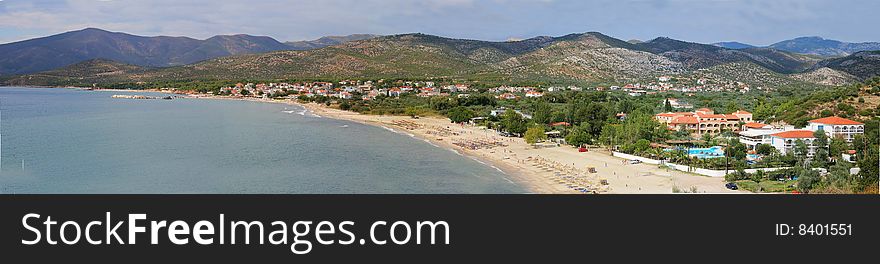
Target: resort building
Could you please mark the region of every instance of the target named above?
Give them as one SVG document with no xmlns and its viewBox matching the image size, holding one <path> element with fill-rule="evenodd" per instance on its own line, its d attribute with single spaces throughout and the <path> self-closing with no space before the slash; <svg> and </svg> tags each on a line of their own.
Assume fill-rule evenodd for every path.
<svg viewBox="0 0 880 264">
<path fill-rule="evenodd" d="M 667 98 L 666 100 L 672 108 L 677 109 L 692 109 L 693 105 L 691 104 L 675 98 Z"/>
<path fill-rule="evenodd" d="M 757 130 L 761 131 L 774 130 L 775 128 L 771 125 L 760 123 L 754 122 L 750 122 L 743 125 L 743 131 L 748 131 Z"/>
<path fill-rule="evenodd" d="M 828 117 L 811 120 L 809 122 L 808 129 L 813 131 L 822 130 L 829 134 L 829 137 L 837 137 L 845 139 L 848 142 L 852 142 L 855 135 L 864 133 L 864 124 L 859 122 L 843 118 L 832 116 L 833 117 Z"/>
<path fill-rule="evenodd" d="M 771 125 L 760 123 L 754 122 L 750 122 L 743 125 L 743 131 L 739 133 L 739 141 L 745 145 L 746 145 L 749 150 L 755 150 L 759 144 L 771 144 L 771 135 L 777 133 L 785 131 L 785 129 L 781 128 L 777 128 Z"/>
<path fill-rule="evenodd" d="M 809 121 L 808 126 L 801 129 L 794 129 L 793 127 L 779 128 L 764 124 L 751 122 L 744 125 L 744 131 L 739 133 L 739 141 L 752 150 L 756 149 L 759 144 L 768 144 L 777 149 L 780 153 L 784 155 L 792 152 L 797 140 L 802 140 L 809 147 L 808 156 L 812 156 L 816 147 L 812 144 L 815 140 L 814 132 L 822 130 L 830 138 L 841 138 L 851 143 L 856 134 L 864 134 L 864 124 L 856 121 L 838 117 L 826 117 Z"/>
<path fill-rule="evenodd" d="M 689 112 L 663 113 L 655 115 L 655 119 L 664 124 L 670 129 L 680 131 L 685 130 L 698 137 L 704 134 L 717 134 L 723 131 L 729 131 L 738 132 L 742 130 L 742 124 L 752 122 L 753 115 L 748 112 L 740 110 L 730 114 L 716 114 L 710 109 L 704 107 L 693 112 Z"/>
<path fill-rule="evenodd" d="M 789 131 L 779 132 L 770 135 L 770 144 L 783 155 L 790 153 L 793 153 L 797 141 L 800 140 L 804 142 L 808 149 L 807 156 L 811 157 L 815 152 L 816 147 L 813 142 L 817 139 L 814 136 L 814 131 L 806 130 L 793 130 Z"/>
</svg>

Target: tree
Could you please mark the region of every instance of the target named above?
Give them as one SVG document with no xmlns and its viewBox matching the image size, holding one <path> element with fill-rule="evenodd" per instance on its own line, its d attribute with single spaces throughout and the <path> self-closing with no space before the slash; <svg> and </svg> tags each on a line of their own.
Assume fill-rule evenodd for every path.
<svg viewBox="0 0 880 264">
<path fill-rule="evenodd" d="M 664 107 L 664 111 L 667 112 L 672 112 L 674 110 L 669 100 L 667 98 L 665 101 Z"/>
<path fill-rule="evenodd" d="M 847 142 L 843 138 L 839 137 L 835 137 L 831 139 L 828 152 L 829 156 L 833 159 L 838 160 L 845 151 L 849 150 L 849 147 Z"/>
<path fill-rule="evenodd" d="M 798 175 L 797 190 L 803 193 L 809 193 L 813 188 L 818 186 L 821 180 L 819 173 L 815 171 L 801 167 L 795 168 L 796 175 Z"/>
<path fill-rule="evenodd" d="M 240 92 L 241 95 L 246 96 L 250 94 L 250 91 L 246 89 L 242 89 Z"/>
<path fill-rule="evenodd" d="M 827 166 L 829 156 L 828 147 L 828 138 L 824 131 L 820 129 L 814 132 L 813 135 L 816 139 L 813 143 L 815 146 L 815 153 L 812 162 L 812 167 L 826 168 Z"/>
<path fill-rule="evenodd" d="M 808 148 L 806 144 L 803 140 L 799 139 L 795 140 L 795 145 L 793 149 L 794 155 L 798 160 L 801 163 L 805 162 L 806 158 L 808 154 Z"/>
<path fill-rule="evenodd" d="M 727 142 L 727 146 L 725 149 L 725 153 L 728 157 L 732 158 L 736 161 L 741 161 L 745 160 L 747 154 L 746 151 L 746 146 L 737 140 L 736 139 L 732 139 Z"/>
<path fill-rule="evenodd" d="M 739 108 L 736 103 L 735 101 L 730 101 L 727 105 L 725 109 L 727 113 L 732 113 L 738 110 Z"/>
<path fill-rule="evenodd" d="M 857 163 L 860 170 L 858 180 L 859 186 L 862 188 L 872 185 L 876 185 L 878 180 L 878 157 L 878 146 L 871 143 L 865 144 L 865 149 L 857 149 L 858 160 Z"/>
<path fill-rule="evenodd" d="M 344 101 L 339 104 L 340 109 L 346 111 L 350 109 L 351 109 L 351 105 L 348 101 Z"/>
<path fill-rule="evenodd" d="M 583 123 L 578 126 L 571 132 L 565 137 L 566 143 L 567 143 L 573 146 L 578 146 L 590 144 L 592 143 L 592 136 L 589 132 L 589 128 L 590 124 L 588 123 Z"/>
<path fill-rule="evenodd" d="M 527 129 L 527 123 L 524 117 L 518 113 L 511 109 L 508 109 L 503 115 L 501 122 L 502 128 L 506 131 L 513 134 L 522 135 Z"/>
<path fill-rule="evenodd" d="M 534 105 L 533 114 L 533 121 L 539 124 L 548 124 L 552 122 L 553 117 L 553 113 L 552 109 L 549 104 L 543 101 L 544 100 L 540 100 Z"/>
<path fill-rule="evenodd" d="M 459 106 L 448 110 L 447 115 L 453 123 L 461 123 L 469 121 L 474 116 L 474 112 L 469 109 L 468 107 Z"/>
<path fill-rule="evenodd" d="M 762 155 L 768 156 L 772 154 L 774 152 L 775 148 L 768 144 L 758 144 L 756 148 L 756 153 Z"/>
<path fill-rule="evenodd" d="M 526 142 L 529 144 L 534 144 L 538 142 L 547 138 L 547 136 L 544 129 L 542 125 L 536 125 L 538 126 L 533 126 L 529 128 L 528 129 L 525 133 L 524 137 Z"/>
</svg>

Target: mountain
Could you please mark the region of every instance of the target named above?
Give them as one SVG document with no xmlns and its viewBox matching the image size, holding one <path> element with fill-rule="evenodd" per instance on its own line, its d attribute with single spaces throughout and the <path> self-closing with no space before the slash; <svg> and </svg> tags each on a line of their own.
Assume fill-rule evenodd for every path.
<svg viewBox="0 0 880 264">
<path fill-rule="evenodd" d="M 134 76 L 145 73 L 148 69 L 144 67 L 121 63 L 103 59 L 93 59 L 57 69 L 23 76 L 5 81 L 6 85 L 32 85 L 57 86 L 90 86 L 94 83 L 99 83 L 126 82 Z"/>
<path fill-rule="evenodd" d="M 860 51 L 880 50 L 880 42 L 848 43 L 835 40 L 826 39 L 819 37 L 800 37 L 794 39 L 782 41 L 769 46 L 770 48 L 804 54 L 809 54 L 830 57 L 846 56 Z"/>
<path fill-rule="evenodd" d="M 815 68 L 821 68 L 825 67 L 847 73 L 863 80 L 871 78 L 875 76 L 880 76 L 880 50 L 875 51 L 862 51 L 843 57 L 824 60 L 816 64 Z"/>
<path fill-rule="evenodd" d="M 293 41 L 283 43 L 288 46 L 293 50 L 305 50 L 316 49 L 331 46 L 342 44 L 348 42 L 369 39 L 378 37 L 381 35 L 365 34 L 351 34 L 353 35 L 341 36 L 326 36 L 315 40 L 303 41 Z"/>
<path fill-rule="evenodd" d="M 815 83 L 825 85 L 836 86 L 854 83 L 860 80 L 857 77 L 845 72 L 825 67 L 821 67 L 807 72 L 795 74 L 791 76 L 794 79 L 810 83 Z"/>
<path fill-rule="evenodd" d="M 437 78 L 465 79 L 498 84 L 523 83 L 574 83 L 588 85 L 618 84 L 624 82 L 643 82 L 655 80 L 657 76 L 670 75 L 709 79 L 718 83 L 739 81 L 761 87 L 804 87 L 821 83 L 834 83 L 850 81 L 849 72 L 830 66 L 825 70 L 817 71 L 818 57 L 765 48 L 732 49 L 659 37 L 646 42 L 631 43 L 595 32 L 588 32 L 557 37 L 542 36 L 521 40 L 499 42 L 448 38 L 417 33 L 385 36 L 347 42 L 318 49 L 302 50 L 286 50 L 220 57 L 186 65 L 130 71 L 119 75 L 91 75 L 93 83 L 143 82 L 163 83 L 169 81 L 204 80 L 263 80 L 278 79 L 409 78 L 414 79 Z M 51 74 L 41 73 L 7 78 L 6 83 L 38 85 L 46 83 L 50 76 L 55 76 L 54 84 L 65 79 L 61 72 L 103 72 L 80 69 L 65 69 Z M 88 64 L 78 64 L 70 67 L 94 67 Z M 796 77 L 810 69 L 812 73 Z"/>
<path fill-rule="evenodd" d="M 711 45 L 730 49 L 741 49 L 752 48 L 757 47 L 749 44 L 748 44 L 737 42 L 733 41 L 735 42 L 719 42 L 711 44 Z"/>
<path fill-rule="evenodd" d="M 706 68 L 722 64 L 736 62 L 751 62 L 779 73 L 794 73 L 808 69 L 819 60 L 808 56 L 764 48 L 751 48 L 736 50 L 716 46 L 682 41 L 664 37 L 660 37 L 644 43 L 635 44 L 635 48 L 666 57 L 672 60 L 680 62 L 690 69 Z"/>
<path fill-rule="evenodd" d="M 91 28 L 51 36 L 0 45 L 0 75 L 33 73 L 57 68 L 92 59 L 106 59 L 133 65 L 153 67 L 163 67 L 188 64 L 208 59 L 224 56 L 255 53 L 289 49 L 289 47 L 271 38 L 245 35 L 217 36 L 204 40 L 200 40 L 184 37 L 145 37 Z"/>
</svg>

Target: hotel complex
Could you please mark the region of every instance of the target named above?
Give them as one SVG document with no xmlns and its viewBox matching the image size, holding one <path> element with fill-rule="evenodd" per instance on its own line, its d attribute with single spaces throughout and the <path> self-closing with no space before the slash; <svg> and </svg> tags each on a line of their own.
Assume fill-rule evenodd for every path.
<svg viewBox="0 0 880 264">
<path fill-rule="evenodd" d="M 739 133 L 741 143 L 745 144 L 748 148 L 752 150 L 756 149 L 758 144 L 767 144 L 774 147 L 783 155 L 792 152 L 798 140 L 804 141 L 808 148 L 807 156 L 813 156 L 816 147 L 814 143 L 816 139 L 813 132 L 822 131 L 830 138 L 841 138 L 848 142 L 852 142 L 855 135 L 864 133 L 864 124 L 856 121 L 838 117 L 826 117 L 809 121 L 808 126 L 800 129 L 794 129 L 792 126 L 779 128 L 764 124 L 756 123 L 750 123 L 745 125 L 745 130 Z"/>
<path fill-rule="evenodd" d="M 829 138 L 840 138 L 852 143 L 856 134 L 864 134 L 864 124 L 859 122 L 839 117 L 828 117 L 810 120 L 805 128 L 796 129 L 792 126 L 778 127 L 767 124 L 753 122 L 751 113 L 744 111 L 739 111 L 729 114 L 715 114 L 711 109 L 704 108 L 691 112 L 662 113 L 655 116 L 656 120 L 666 125 L 671 130 L 681 131 L 686 130 L 696 137 L 700 137 L 705 134 L 717 134 L 723 131 L 730 131 L 739 133 L 739 141 L 747 146 L 748 150 L 755 150 L 759 144 L 770 145 L 784 155 L 793 151 L 798 140 L 804 142 L 808 148 L 807 156 L 812 156 L 815 152 L 815 139 L 814 132 L 822 130 Z"/>
<path fill-rule="evenodd" d="M 685 130 L 698 137 L 700 137 L 705 134 L 717 134 L 726 131 L 738 132 L 742 130 L 742 125 L 752 121 L 752 114 L 748 112 L 740 110 L 729 114 L 715 114 L 713 110 L 706 108 L 702 108 L 692 112 L 671 112 L 658 114 L 654 117 L 660 122 L 666 124 L 669 129 L 679 131 Z"/>
</svg>

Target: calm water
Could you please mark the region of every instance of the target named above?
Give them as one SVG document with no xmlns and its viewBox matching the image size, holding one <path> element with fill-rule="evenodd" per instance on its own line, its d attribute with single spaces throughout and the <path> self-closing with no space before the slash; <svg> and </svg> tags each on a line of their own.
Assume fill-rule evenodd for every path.
<svg viewBox="0 0 880 264">
<path fill-rule="evenodd" d="M 295 106 L 237 101 L 191 99 L 159 100 L 111 99 L 111 95 L 121 93 L 60 89 L 14 88 L 0 88 L 2 116 L 2 167 L 0 171 L 0 192 L 5 193 L 523 193 L 524 189 L 508 181 L 503 173 L 445 149 L 438 148 L 423 141 L 376 127 L 314 116 Z"/>
</svg>

